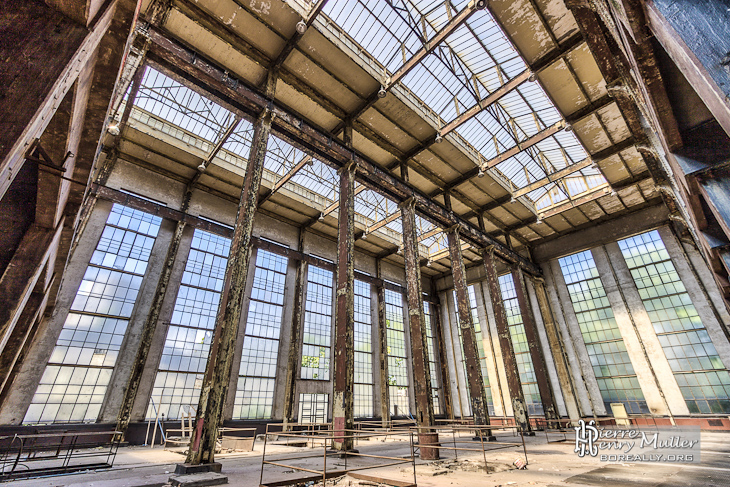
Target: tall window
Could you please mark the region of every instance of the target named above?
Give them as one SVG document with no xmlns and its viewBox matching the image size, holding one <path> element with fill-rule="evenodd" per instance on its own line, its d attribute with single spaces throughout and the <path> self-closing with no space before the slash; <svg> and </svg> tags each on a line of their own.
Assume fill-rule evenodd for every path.
<svg viewBox="0 0 730 487">
<path fill-rule="evenodd" d="M 24 423 L 91 422 L 97 419 L 143 278 L 154 242 L 161 223 L 161 218 L 114 204 L 101 237 L 93 254 L 49 361 L 24 419 Z"/>
<path fill-rule="evenodd" d="M 266 419 L 271 417 L 273 402 L 280 333 L 283 314 L 285 280 L 287 267 L 287 258 L 259 248 L 257 252 L 255 272 L 248 313 L 233 414 L 233 419 Z"/>
<path fill-rule="evenodd" d="M 506 274 L 499 277 L 499 283 L 511 338 L 513 346 L 524 397 L 530 415 L 543 415 L 544 413 L 533 364 L 525 332 L 524 325 L 517 297 L 514 280 L 512 274 Z"/>
<path fill-rule="evenodd" d="M 636 284 L 645 307 L 689 409 L 693 413 L 730 413 L 730 376 L 718 354 L 672 262 L 657 230 L 619 241 L 619 245 Z"/>
<path fill-rule="evenodd" d="M 311 265 L 308 268 L 308 279 L 303 332 L 303 345 L 301 375 L 301 379 L 329 380 L 330 362 L 330 351 L 332 335 L 333 272 Z"/>
<path fill-rule="evenodd" d="M 468 288 L 469 303 L 471 315 L 474 326 L 478 356 L 482 375 L 489 414 L 494 416 L 494 404 L 489 379 L 487 365 L 487 361 L 482 331 L 478 313 L 475 288 L 472 284 Z M 462 365 L 464 372 L 464 377 L 467 377 L 465 357 L 463 355 L 463 337 L 458 315 L 458 305 L 455 290 L 453 294 L 457 318 L 457 327 L 462 353 Z"/>
<path fill-rule="evenodd" d="M 560 264 L 574 309 L 607 412 L 611 411 L 610 403 L 622 402 L 629 413 L 649 413 L 646 402 L 616 322 L 592 255 L 589 250 L 558 259 Z"/>
<path fill-rule="evenodd" d="M 433 399 L 433 404 L 434 414 L 440 414 L 441 412 L 439 397 L 439 374 L 438 363 L 436 354 L 434 334 L 433 330 L 430 303 L 424 301 L 424 323 L 427 341 L 427 350 L 429 362 L 431 385 L 431 391 Z"/>
<path fill-rule="evenodd" d="M 164 414 L 168 418 L 177 418 L 185 414 L 194 413 L 197 407 L 211 343 L 221 294 L 223 288 L 225 272 L 230 246 L 230 239 L 196 229 L 194 235 L 167 334 L 147 413 L 149 419 Z"/>
<path fill-rule="evenodd" d="M 354 343 L 355 347 L 354 364 L 354 417 L 373 417 L 373 371 L 372 354 L 371 285 L 355 279 L 354 310 Z"/>
<path fill-rule="evenodd" d="M 402 296 L 400 293 L 387 289 L 385 289 L 386 334 L 388 365 L 388 380 L 390 403 L 390 411 L 392 416 L 401 416 L 409 414 L 408 378 Z"/>
</svg>

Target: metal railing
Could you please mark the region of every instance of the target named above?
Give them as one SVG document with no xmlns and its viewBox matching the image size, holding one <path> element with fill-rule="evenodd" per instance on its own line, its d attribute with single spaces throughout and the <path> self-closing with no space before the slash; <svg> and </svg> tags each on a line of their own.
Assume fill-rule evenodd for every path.
<svg viewBox="0 0 730 487">
<path fill-rule="evenodd" d="M 64 474 L 82 470 L 111 468 L 118 450 L 120 431 L 98 431 L 94 432 L 67 432 L 0 436 L 0 480 L 9 480 L 21 478 L 30 478 Z"/>
</svg>

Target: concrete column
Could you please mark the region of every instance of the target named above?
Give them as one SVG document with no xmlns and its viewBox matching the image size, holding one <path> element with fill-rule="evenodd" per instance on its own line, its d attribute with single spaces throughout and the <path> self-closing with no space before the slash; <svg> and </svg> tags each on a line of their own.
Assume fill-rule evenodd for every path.
<svg viewBox="0 0 730 487">
<path fill-rule="evenodd" d="M 594 415 L 603 415 L 607 414 L 582 334 L 558 260 L 553 260 L 550 264 L 550 270 L 549 279 L 553 281 L 553 286 L 547 281 L 548 289 L 556 291 L 552 296 L 553 304 L 561 307 L 565 321 L 560 323 L 563 335 L 569 337 L 570 341 L 562 341 L 566 346 L 567 355 L 570 359 L 574 377 L 581 377 L 583 387 L 577 389 L 583 416 Z"/>
<path fill-rule="evenodd" d="M 668 415 L 669 411 L 654 376 L 654 372 L 649 362 L 642 343 L 638 335 L 641 330 L 636 328 L 634 312 L 643 307 L 639 300 L 638 306 L 631 306 L 625 301 L 623 285 L 633 285 L 633 282 L 617 282 L 609 259 L 623 259 L 617 245 L 618 256 L 614 251 L 610 257 L 602 246 L 591 250 L 598 271 L 614 315 L 616 323 L 619 329 L 638 380 L 651 413 L 658 415 Z"/>
<path fill-rule="evenodd" d="M 385 300 L 385 286 L 381 283 L 377 288 L 377 295 L 378 317 L 377 323 L 379 351 L 378 349 L 380 368 L 379 378 L 380 392 L 379 398 L 380 402 L 380 416 L 382 421 L 383 427 L 387 427 L 390 420 L 389 388 L 388 383 L 389 374 L 388 369 L 387 338 Z M 382 260 L 377 260 L 377 277 L 382 280 Z"/>
<path fill-rule="evenodd" d="M 459 339 L 458 322 L 456 307 L 453 297 L 453 293 L 446 292 L 445 297 L 444 315 L 446 325 L 444 326 L 447 349 L 451 350 L 448 363 L 450 375 L 452 379 L 451 384 L 452 397 L 456 397 L 455 402 L 454 410 L 458 411 L 460 419 L 472 415 L 468 390 L 466 386 L 467 381 L 464 368 L 462 364 L 463 360 L 463 350 Z"/>
<path fill-rule="evenodd" d="M 340 195 L 338 222 L 338 251 L 335 320 L 335 334 L 333 368 L 333 415 L 334 447 L 338 450 L 345 451 L 353 449 L 352 430 L 354 426 L 354 406 L 353 402 L 354 380 L 354 197 L 355 165 L 352 163 L 340 170 Z"/>
<path fill-rule="evenodd" d="M 557 325 L 555 315 L 549 301 L 543 279 L 533 281 L 533 286 L 528 286 L 533 303 L 533 307 L 541 311 L 535 314 L 539 334 L 544 350 L 550 350 L 551 354 L 545 354 L 546 361 L 553 385 L 553 389 L 556 393 L 556 400 L 560 414 L 568 417 L 574 421 L 580 419 L 580 412 L 575 392 L 570 368 L 563 344 L 563 340 Z"/>
<path fill-rule="evenodd" d="M 168 220 L 163 220 L 153 246 L 144 279 L 137 298 L 133 312 L 129 320 L 126 332 L 105 397 L 99 418 L 101 422 L 117 422 L 117 426 L 124 428 L 117 430 L 125 433 L 140 382 L 146 359 L 168 285 L 184 226 Z"/>
<path fill-rule="evenodd" d="M 290 324 L 290 339 L 285 380 L 285 385 L 283 419 L 285 424 L 294 423 L 297 413 L 295 409 L 296 389 L 297 380 L 300 374 L 301 366 L 301 333 L 304 321 L 304 296 L 306 284 L 306 262 L 302 260 L 296 263 L 296 270 L 293 294 L 292 314 Z M 299 234 L 298 250 L 304 253 L 304 239 L 306 230 L 300 227 Z"/>
<path fill-rule="evenodd" d="M 514 414 L 511 401 L 507 379 L 506 371 L 499 342 L 499 335 L 496 326 L 496 321 L 491 293 L 488 285 L 482 283 L 482 292 L 484 296 L 484 302 L 488 320 L 486 332 L 489 334 L 491 347 L 492 352 L 498 379 L 497 386 L 497 393 L 500 399 L 501 413 L 501 417 L 509 417 Z M 492 386 L 493 400 L 495 392 L 494 386 Z M 485 332 L 483 326 L 483 333 Z"/>
<path fill-rule="evenodd" d="M 479 319 L 482 338 L 482 345 L 485 351 L 485 360 L 488 374 L 491 393 L 495 411 L 495 416 L 505 416 L 505 408 L 503 396 L 501 392 L 501 382 L 497 365 L 494 355 L 494 350 L 490 326 L 490 321 L 494 320 L 491 302 L 488 303 L 484 296 L 484 285 L 480 282 L 474 284 L 477 306 L 477 311 Z"/>
<path fill-rule="evenodd" d="M 689 411 L 655 331 L 637 288 L 617 243 L 613 242 L 605 246 L 606 262 L 610 267 L 611 275 L 617 283 L 626 306 L 630 311 L 637 338 L 642 349 L 642 356 L 646 358 L 650 370 L 652 381 L 656 386 L 661 399 L 663 408 L 662 412 L 654 412 L 653 408 L 649 406 L 654 414 L 670 415 L 688 415 Z"/>
<path fill-rule="evenodd" d="M 238 331 L 244 292 L 249 268 L 251 252 L 251 237 L 267 145 L 273 116 L 269 109 L 264 109 L 254 125 L 254 132 L 235 225 L 226 272 L 226 278 L 216 321 L 216 325 L 196 416 L 196 427 L 193 434 L 186 462 L 194 465 L 213 462 L 218 430 L 222 418 L 224 405 L 233 363 L 234 346 Z M 270 87 L 267 92 L 274 92 Z"/>
<path fill-rule="evenodd" d="M 541 343 L 539 338 L 531 303 L 528 297 L 525 278 L 521 270 L 517 267 L 513 267 L 511 271 L 515 286 L 519 306 L 522 318 L 531 359 L 535 373 L 539 392 L 541 397 L 545 419 L 549 421 L 559 419 L 559 415 L 556 402 L 550 382 L 548 371 Z"/>
<path fill-rule="evenodd" d="M 446 231 L 453 275 L 459 319 L 459 325 L 461 329 L 468 387 L 473 418 L 476 425 L 489 425 L 490 421 L 487 406 L 487 402 L 479 359 L 475 332 L 471 314 L 465 268 L 461 252 L 461 246 L 458 228 L 452 227 Z M 487 436 L 491 436 L 491 431 L 486 431 Z"/>
<path fill-rule="evenodd" d="M 659 229 L 660 235 L 689 295 L 716 349 L 718 354 L 726 368 L 730 367 L 730 343 L 728 339 L 730 319 L 722 297 L 706 263 L 701 255 L 692 244 L 680 244 L 668 226 Z"/>
<path fill-rule="evenodd" d="M 178 257 L 174 262 L 169 280 L 169 286 L 166 293 L 159 313 L 158 322 L 150 341 L 150 345 L 140 379 L 138 388 L 129 418 L 129 422 L 141 421 L 145 419 L 147 410 L 157 374 L 170 322 L 174 309 L 182 279 L 184 273 L 194 234 L 194 228 L 186 226 L 179 244 Z"/>
<path fill-rule="evenodd" d="M 434 424 L 433 401 L 431 393 L 431 381 L 423 304 L 423 296 L 421 282 L 421 275 L 418 251 L 418 241 L 415 212 L 415 200 L 410 199 L 400 205 L 403 232 L 403 251 L 405 263 L 407 306 L 410 336 L 411 362 L 413 374 L 413 386 L 417 426 L 425 429 L 419 431 L 419 441 L 421 458 L 433 460 L 439 458 L 439 449 L 425 448 L 425 444 L 433 444 L 438 442 L 438 434 L 431 430 Z"/>
<path fill-rule="evenodd" d="M 72 255 L 63 275 L 60 289 L 50 318 L 42 320 L 19 371 L 10 387 L 8 395 L 0 408 L 0 424 L 17 424 L 21 423 L 34 395 L 56 343 L 84 275 L 89 262 L 103 231 L 112 206 L 110 202 L 103 201 L 98 204 L 90 219 L 76 252 Z"/>
<path fill-rule="evenodd" d="M 483 262 L 493 308 L 500 346 L 510 394 L 515 421 L 523 432 L 531 431 L 528 413 L 522 389 L 514 350 L 496 270 L 496 265 L 492 249 L 486 249 L 483 253 Z"/>
</svg>

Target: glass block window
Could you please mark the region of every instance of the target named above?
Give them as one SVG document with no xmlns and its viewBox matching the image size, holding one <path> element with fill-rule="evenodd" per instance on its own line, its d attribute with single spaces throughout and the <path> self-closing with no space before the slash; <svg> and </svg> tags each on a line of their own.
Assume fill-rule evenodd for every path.
<svg viewBox="0 0 730 487">
<path fill-rule="evenodd" d="M 725 414 L 730 413 L 730 374 L 721 360 L 697 311 L 672 262 L 658 231 L 654 230 L 618 242 L 621 250 L 669 363 L 691 413 L 710 413 Z"/>
<path fill-rule="evenodd" d="M 317 394 L 303 393 L 299 395 L 299 410 L 298 421 L 301 423 L 326 423 L 327 421 L 329 402 L 329 394 Z"/>
<path fill-rule="evenodd" d="M 333 302 L 333 272 L 309 264 L 307 274 L 308 278 L 304 317 L 301 374 L 301 379 L 324 380 L 329 380 L 330 368 L 330 355 L 332 338 Z"/>
<path fill-rule="evenodd" d="M 607 412 L 611 410 L 610 403 L 623 402 L 627 412 L 637 414 L 649 412 L 646 402 L 616 322 L 592 255 L 589 250 L 558 259 L 569 293 L 570 297 Z"/>
<path fill-rule="evenodd" d="M 164 414 L 167 419 L 175 419 L 197 409 L 201 389 L 214 330 L 230 247 L 230 239 L 196 229 L 193 238 L 165 340 L 160 362 L 147 412 L 148 419 Z"/>
<path fill-rule="evenodd" d="M 373 417 L 373 370 L 372 337 L 371 290 L 370 284 L 355 279 L 354 294 L 354 344 L 355 348 L 354 361 L 354 416 L 360 418 Z"/>
<path fill-rule="evenodd" d="M 288 258 L 258 248 L 256 256 L 256 265 L 247 318 L 237 387 L 234 404 L 233 419 L 271 419 L 272 411 L 281 326 L 283 316 L 285 283 Z"/>
<path fill-rule="evenodd" d="M 434 414 L 441 414 L 441 410 L 439 396 L 439 378 L 440 376 L 436 351 L 436 345 L 432 323 L 431 306 L 429 302 L 424 301 L 424 323 L 427 341 L 427 350 L 429 362 L 432 395 L 433 399 L 433 404 Z"/>
<path fill-rule="evenodd" d="M 499 277 L 499 283 L 506 316 L 514 351 L 524 397 L 530 415 L 544 415 L 544 413 L 533 364 L 525 332 L 524 325 L 517 297 L 513 275 L 509 273 Z"/>
<path fill-rule="evenodd" d="M 401 416 L 408 415 L 410 411 L 408 389 L 408 367 L 407 363 L 403 309 L 403 299 L 401 293 L 386 289 L 385 294 L 386 335 L 388 366 L 388 381 L 390 401 L 390 412 L 392 416 Z"/>
<path fill-rule="evenodd" d="M 476 291 L 473 285 L 469 285 L 468 289 L 469 303 L 471 312 L 472 322 L 474 325 L 477 348 L 484 386 L 487 400 L 488 412 L 490 415 L 494 415 L 494 404 L 489 379 L 487 365 L 487 361 L 482 331 L 477 308 Z M 462 352 L 462 365 L 464 372 L 464 377 L 467 377 L 465 359 L 463 355 L 463 337 L 458 315 L 458 305 L 455 290 L 453 294 L 457 318 L 457 329 Z"/>
<path fill-rule="evenodd" d="M 24 423 L 93 422 L 97 419 L 138 294 L 161 222 L 161 218 L 115 204 L 112 208 L 101 237 L 92 256 L 48 363 L 24 419 Z"/>
</svg>

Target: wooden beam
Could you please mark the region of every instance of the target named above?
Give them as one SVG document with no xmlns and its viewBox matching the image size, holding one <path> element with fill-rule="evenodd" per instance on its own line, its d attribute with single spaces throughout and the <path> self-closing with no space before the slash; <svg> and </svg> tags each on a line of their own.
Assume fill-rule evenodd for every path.
<svg viewBox="0 0 730 487">
<path fill-rule="evenodd" d="M 310 163 L 312 159 L 311 155 L 305 155 L 302 159 L 283 176 L 268 190 L 259 198 L 258 206 L 269 200 L 274 194 L 286 184 L 305 166 Z"/>
</svg>

